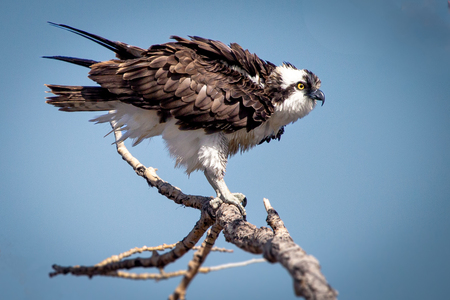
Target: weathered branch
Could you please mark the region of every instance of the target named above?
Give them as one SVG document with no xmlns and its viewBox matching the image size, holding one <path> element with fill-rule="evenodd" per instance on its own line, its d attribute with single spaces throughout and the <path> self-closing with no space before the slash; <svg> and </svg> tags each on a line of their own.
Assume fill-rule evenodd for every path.
<svg viewBox="0 0 450 300">
<path fill-rule="evenodd" d="M 268 200 L 264 198 L 264 203 L 268 215 L 266 220 L 271 229 L 264 227 L 258 228 L 244 219 L 236 206 L 223 204 L 216 209 L 212 208 L 210 204 L 211 197 L 196 196 L 183 194 L 180 189 L 164 181 L 156 175 L 156 169 L 143 166 L 137 159 L 132 156 L 121 140 L 121 131 L 116 129 L 116 124 L 111 123 L 116 140 L 117 151 L 128 164 L 133 167 L 137 174 L 145 179 L 150 186 L 157 188 L 159 193 L 172 200 L 176 203 L 201 210 L 201 217 L 189 234 L 170 251 L 161 255 L 154 251 L 150 258 L 122 259 L 139 251 L 131 251 L 120 256 L 114 256 L 92 267 L 85 267 L 81 266 L 69 267 L 53 266 L 55 271 L 50 276 L 61 274 L 85 275 L 91 277 L 95 275 L 113 276 L 137 279 L 161 279 L 176 276 L 184 275 L 183 279 L 170 299 L 184 299 L 188 285 L 198 272 L 207 272 L 212 269 L 199 268 L 211 249 L 219 233 L 222 229 L 226 240 L 245 251 L 256 254 L 262 254 L 265 259 L 272 263 L 279 263 L 286 268 L 293 279 L 295 294 L 308 299 L 337 299 L 337 293 L 327 282 L 320 270 L 319 262 L 312 255 L 307 255 L 305 251 L 293 241 L 277 212 L 273 209 Z M 212 226 L 203 244 L 195 254 L 186 271 L 178 271 L 173 274 L 163 273 L 162 268 L 183 255 L 194 246 L 206 231 Z M 136 267 L 156 267 L 160 269 L 161 274 L 131 274 L 119 270 L 135 268 Z"/>
<path fill-rule="evenodd" d="M 194 208 L 204 210 L 209 214 L 213 214 L 212 208 L 210 208 L 209 203 L 212 197 L 208 197 L 184 194 L 180 189 L 161 179 L 156 173 L 157 169 L 151 167 L 147 168 L 143 165 L 134 157 L 131 154 L 121 140 L 122 134 L 120 130 L 118 130 L 115 121 L 111 121 L 111 125 L 115 136 L 115 143 L 117 151 L 126 162 L 134 169 L 137 174 L 145 179 L 149 185 L 156 188 L 160 194 L 174 201 L 175 203 Z"/>
<path fill-rule="evenodd" d="M 52 267 L 55 271 L 50 274 L 50 278 L 59 274 L 68 274 L 91 277 L 97 275 L 105 275 L 111 272 L 124 269 L 130 269 L 138 267 L 150 268 L 149 267 L 163 268 L 167 265 L 175 261 L 195 246 L 198 241 L 213 223 L 207 214 L 202 213 L 202 216 L 188 235 L 181 242 L 177 243 L 174 249 L 166 253 L 159 255 L 157 251 L 153 251 L 152 257 L 146 258 L 127 259 L 118 261 L 114 261 L 106 264 L 101 263 L 94 266 L 84 266 L 64 267 L 57 265 L 53 265 Z"/>
<path fill-rule="evenodd" d="M 265 258 L 272 262 L 280 262 L 288 271 L 291 275 L 294 281 L 294 287 L 296 295 L 305 297 L 307 299 L 336 299 L 338 293 L 329 285 L 320 270 L 320 266 L 319 262 L 315 257 L 306 254 L 304 250 L 294 242 L 284 224 L 278 214 L 270 205 L 268 200 L 264 199 L 265 204 L 267 202 L 266 208 L 268 213 L 267 220 L 268 225 L 274 230 L 274 237 L 270 243 L 270 249 L 267 244 L 264 249 L 268 249 L 264 254 Z"/>
<path fill-rule="evenodd" d="M 135 254 L 138 253 L 146 252 L 161 251 L 168 249 L 172 249 L 176 247 L 178 243 L 179 242 L 172 244 L 164 244 L 159 246 L 151 247 L 144 246 L 140 248 L 136 247 L 120 254 L 118 255 L 114 255 L 108 258 L 97 264 L 95 265 L 98 266 L 102 266 L 107 264 L 116 262 L 120 261 L 125 258 Z M 233 251 L 234 250 L 223 248 L 213 247 L 210 251 L 232 253 Z M 194 246 L 191 250 L 198 250 L 202 247 L 198 246 Z"/>
<path fill-rule="evenodd" d="M 182 280 L 174 292 L 169 298 L 169 300 L 185 299 L 186 290 L 188 286 L 198 272 L 201 266 L 210 252 L 219 234 L 222 229 L 218 223 L 215 223 L 208 232 L 207 236 L 205 240 L 202 244 L 200 248 L 194 255 L 193 259 L 188 263 L 188 269 Z"/>
<path fill-rule="evenodd" d="M 178 243 L 173 243 L 175 244 L 168 244 L 170 245 L 165 244 L 158 246 L 154 247 L 150 247 L 144 246 L 140 248 L 135 247 L 135 248 L 129 250 L 118 255 L 114 255 L 110 257 L 95 265 L 96 266 L 101 266 L 112 263 L 118 262 L 125 258 L 137 253 L 148 252 L 158 251 L 162 251 L 167 249 L 171 249 L 175 248 Z"/>
<path fill-rule="evenodd" d="M 186 275 L 188 272 L 188 270 L 182 270 L 171 272 L 164 272 L 160 269 L 160 273 L 132 273 L 121 271 L 117 271 L 104 274 L 104 276 L 117 277 L 126 279 L 139 280 L 163 280 L 167 279 Z M 212 272 L 218 271 L 230 268 L 243 267 L 251 264 L 258 263 L 267 262 L 267 260 L 261 258 L 259 259 L 251 259 L 246 261 L 235 263 L 229 263 L 216 266 L 208 267 L 201 267 L 198 269 L 198 273 L 206 274 Z"/>
<path fill-rule="evenodd" d="M 307 255 L 305 251 L 293 241 L 277 212 L 272 208 L 268 200 L 264 199 L 265 205 L 268 213 L 267 222 L 271 229 L 264 227 L 259 228 L 243 220 L 237 208 L 231 205 L 223 204 L 217 212 L 217 219 L 223 228 L 224 235 L 227 241 L 250 253 L 263 254 L 264 258 L 273 263 L 278 262 L 286 268 L 291 275 L 294 281 L 294 289 L 297 296 L 301 296 L 307 299 L 336 299 L 337 293 L 327 282 L 325 278 L 320 271 L 320 266 L 318 261 L 312 255 Z"/>
</svg>

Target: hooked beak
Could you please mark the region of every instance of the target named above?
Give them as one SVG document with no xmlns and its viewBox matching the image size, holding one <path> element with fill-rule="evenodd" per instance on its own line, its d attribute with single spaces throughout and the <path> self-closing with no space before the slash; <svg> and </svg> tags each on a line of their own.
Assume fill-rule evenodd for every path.
<svg viewBox="0 0 450 300">
<path fill-rule="evenodd" d="M 313 100 L 320 101 L 322 101 L 322 105 L 321 105 L 322 107 L 325 101 L 325 96 L 323 92 L 319 89 L 316 90 L 312 91 L 309 93 L 309 97 Z"/>
</svg>

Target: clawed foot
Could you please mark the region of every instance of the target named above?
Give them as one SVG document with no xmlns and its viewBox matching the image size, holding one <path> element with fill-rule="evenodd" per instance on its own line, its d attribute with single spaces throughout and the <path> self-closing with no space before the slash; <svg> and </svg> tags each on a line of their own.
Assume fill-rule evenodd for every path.
<svg viewBox="0 0 450 300">
<path fill-rule="evenodd" d="M 231 193 L 225 183 L 223 179 L 223 175 L 219 174 L 213 169 L 205 169 L 205 175 L 208 181 L 216 192 L 217 196 L 215 199 L 211 200 L 210 204 L 215 210 L 219 207 L 221 203 L 225 203 L 234 205 L 238 207 L 240 211 L 244 218 L 246 217 L 246 212 L 244 208 L 247 202 L 245 195 L 238 193 Z"/>
<path fill-rule="evenodd" d="M 231 204 L 237 206 L 243 216 L 245 217 L 246 215 L 245 207 L 247 203 L 247 199 L 244 194 L 238 193 L 230 193 L 231 197 L 226 198 L 221 195 L 217 197 L 210 201 L 210 205 L 215 209 L 216 209 L 221 205 L 219 204 L 226 203 Z"/>
</svg>

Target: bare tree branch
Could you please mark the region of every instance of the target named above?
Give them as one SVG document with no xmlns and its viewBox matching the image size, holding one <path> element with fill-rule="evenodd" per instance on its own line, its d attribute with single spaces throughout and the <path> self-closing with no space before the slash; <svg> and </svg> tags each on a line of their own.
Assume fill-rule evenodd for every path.
<svg viewBox="0 0 450 300">
<path fill-rule="evenodd" d="M 151 267 L 164 268 L 165 266 L 181 257 L 194 246 L 203 235 L 209 227 L 213 225 L 213 222 L 206 213 L 202 213 L 202 216 L 193 229 L 181 242 L 177 243 L 174 249 L 166 253 L 159 255 L 157 251 L 153 251 L 152 257 L 146 258 L 139 258 L 123 260 L 106 264 L 100 264 L 93 266 L 84 266 L 64 267 L 57 265 L 53 265 L 54 272 L 50 273 L 50 278 L 59 274 L 69 274 L 80 276 L 87 276 L 91 277 L 97 275 L 106 275 L 111 272 L 123 269 L 130 269 L 138 267 L 142 267 L 147 268 Z"/>
<path fill-rule="evenodd" d="M 187 275 L 188 270 L 182 270 L 171 272 L 165 272 L 161 269 L 159 273 L 133 273 L 121 271 L 116 271 L 105 274 L 103 276 L 118 277 L 126 279 L 139 280 L 163 280 L 175 277 Z M 246 261 L 235 263 L 231 263 L 208 267 L 201 267 L 198 269 L 198 273 L 206 274 L 208 273 L 230 268 L 243 267 L 251 264 L 267 262 L 263 257 L 259 259 L 251 259 Z"/>
<path fill-rule="evenodd" d="M 234 263 L 229 263 L 211 267 L 203 267 L 199 269 L 199 273 L 205 273 L 222 270 L 225 269 L 239 267 L 243 267 L 251 264 L 267 262 L 267 260 L 263 258 L 258 258 L 260 259 L 251 259 L 246 261 Z"/>
<path fill-rule="evenodd" d="M 151 247 L 144 246 L 140 248 L 136 247 L 125 252 L 121 253 L 118 255 L 114 255 L 110 257 L 95 265 L 96 266 L 101 266 L 112 263 L 121 261 L 123 258 L 128 257 L 134 254 L 149 251 L 149 252 L 158 251 L 162 251 L 167 249 L 171 249 L 175 248 L 178 243 L 174 243 L 169 245 L 165 244 L 159 246 Z"/>
<path fill-rule="evenodd" d="M 134 169 L 137 174 L 145 179 L 150 186 L 156 187 L 159 193 L 178 204 L 202 210 L 206 210 L 209 214 L 213 214 L 212 209 L 207 209 L 210 207 L 209 203 L 212 197 L 189 195 L 184 194 L 180 189 L 161 179 L 156 173 L 157 169 L 151 167 L 147 168 L 143 165 L 134 157 L 131 154 L 121 140 L 122 134 L 120 130 L 116 128 L 117 126 L 114 120 L 110 122 L 115 136 L 115 143 L 117 151 L 126 162 Z"/>
<path fill-rule="evenodd" d="M 193 259 L 189 262 L 187 271 L 182 280 L 171 296 L 169 296 L 169 300 L 185 299 L 186 291 L 190 283 L 199 271 L 200 267 L 205 260 L 207 256 L 210 252 L 219 234 L 222 229 L 218 223 L 215 223 L 208 232 L 207 236 L 205 240 L 202 244 L 200 248 L 194 255 Z"/>
<path fill-rule="evenodd" d="M 157 188 L 159 193 L 179 204 L 201 210 L 201 217 L 189 234 L 180 242 L 174 245 L 164 245 L 165 249 L 174 247 L 170 252 L 159 255 L 154 248 L 151 258 L 122 259 L 140 251 L 139 247 L 117 256 L 113 256 L 94 266 L 88 267 L 81 266 L 69 267 L 53 266 L 55 272 L 50 273 L 51 277 L 60 274 L 84 275 L 91 277 L 97 275 L 112 276 L 136 279 L 163 279 L 175 276 L 185 275 L 183 279 L 170 299 L 184 299 L 188 285 L 198 272 L 210 272 L 213 268 L 201 268 L 201 263 L 205 260 L 220 232 L 223 231 L 226 240 L 243 250 L 255 254 L 262 254 L 265 259 L 273 264 L 277 262 L 287 269 L 293 280 L 295 294 L 309 300 L 316 299 L 332 300 L 337 298 L 337 293 L 327 282 L 320 270 L 319 262 L 312 255 L 307 255 L 305 251 L 293 241 L 277 212 L 273 208 L 268 200 L 264 198 L 264 204 L 268 215 L 266 220 L 271 229 L 264 227 L 258 228 L 245 220 L 236 206 L 224 204 L 215 209 L 210 204 L 211 197 L 196 196 L 183 194 L 180 189 L 164 181 L 156 175 L 156 169 L 145 167 L 135 158 L 131 154 L 120 140 L 121 132 L 116 128 L 116 124 L 111 123 L 116 140 L 117 151 L 128 164 L 133 167 L 137 174 L 145 179 L 150 186 Z M 182 256 L 194 246 L 211 225 L 212 227 L 203 243 L 188 266 L 188 270 L 169 273 L 165 273 L 162 268 Z M 160 269 L 161 274 L 136 274 L 120 271 L 136 267 L 155 267 Z"/>
<path fill-rule="evenodd" d="M 304 250 L 294 242 L 284 224 L 278 214 L 270 205 L 268 200 L 264 199 L 265 203 L 269 203 L 266 207 L 268 213 L 267 220 L 268 225 L 273 229 L 275 235 L 271 242 L 270 249 L 266 244 L 264 257 L 271 262 L 280 262 L 288 271 L 291 275 L 294 281 L 294 288 L 296 295 L 305 297 L 307 299 L 336 299 L 338 293 L 329 285 L 320 270 L 320 266 L 319 262 L 315 257 L 306 254 Z"/>
<path fill-rule="evenodd" d="M 217 210 L 217 219 L 223 228 L 224 235 L 227 241 L 250 253 L 261 254 L 271 263 L 279 262 L 286 268 L 291 275 L 294 281 L 294 289 L 297 296 L 301 296 L 307 299 L 337 299 L 337 293 L 327 282 L 325 278 L 320 271 L 320 264 L 313 256 L 307 255 L 305 251 L 293 241 L 277 212 L 272 208 L 268 200 L 264 199 L 265 205 L 268 212 L 267 221 L 272 230 L 265 227 L 257 228 L 253 225 L 243 220 L 237 208 L 228 204 L 224 204 Z"/>
</svg>

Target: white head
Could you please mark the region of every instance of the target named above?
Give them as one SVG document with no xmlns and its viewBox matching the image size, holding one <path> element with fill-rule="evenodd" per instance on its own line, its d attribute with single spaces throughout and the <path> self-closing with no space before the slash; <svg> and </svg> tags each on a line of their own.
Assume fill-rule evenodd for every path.
<svg viewBox="0 0 450 300">
<path fill-rule="evenodd" d="M 301 70 L 288 63 L 283 63 L 283 65 L 276 67 L 266 83 L 266 91 L 272 99 L 275 107 L 275 111 L 272 117 L 276 123 L 283 126 L 295 121 L 303 117 L 313 110 L 316 105 L 317 101 L 322 101 L 322 106 L 325 101 L 325 95 L 320 89 L 321 81 L 315 74 L 305 69 Z"/>
</svg>

